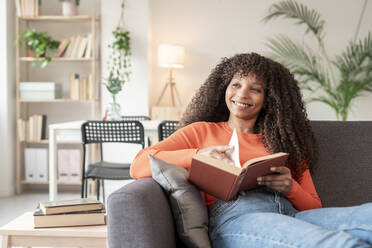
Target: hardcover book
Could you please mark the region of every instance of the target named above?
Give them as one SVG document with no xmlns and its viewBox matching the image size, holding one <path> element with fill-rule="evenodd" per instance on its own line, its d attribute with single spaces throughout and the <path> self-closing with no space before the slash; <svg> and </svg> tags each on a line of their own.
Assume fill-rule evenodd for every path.
<svg viewBox="0 0 372 248">
<path fill-rule="evenodd" d="M 288 155 L 287 153 L 277 153 L 256 158 L 246 161 L 241 167 L 237 167 L 226 162 L 200 154 L 196 154 L 193 158 L 189 172 L 189 180 L 201 190 L 223 201 L 229 201 L 236 197 L 238 192 L 260 187 L 257 183 L 257 177 L 268 175 L 274 173 L 269 169 L 272 167 L 284 166 L 286 162 Z"/>
<path fill-rule="evenodd" d="M 105 225 L 105 211 L 104 209 L 85 212 L 80 212 L 64 214 L 47 215 L 43 213 L 43 211 L 38 207 L 34 213 L 34 228 L 53 227 L 59 227 L 76 226 L 99 225 Z"/>
<path fill-rule="evenodd" d="M 100 210 L 104 208 L 103 204 L 99 201 L 94 199 L 86 198 L 78 198 L 80 199 L 66 200 L 54 201 L 40 202 L 39 205 L 40 210 L 46 215 L 65 213 L 68 213 L 85 211 Z"/>
</svg>

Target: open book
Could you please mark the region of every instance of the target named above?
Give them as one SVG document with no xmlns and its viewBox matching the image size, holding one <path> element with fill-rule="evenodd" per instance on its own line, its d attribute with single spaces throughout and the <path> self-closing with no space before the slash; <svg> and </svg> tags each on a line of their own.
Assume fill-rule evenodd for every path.
<svg viewBox="0 0 372 248">
<path fill-rule="evenodd" d="M 200 154 L 196 154 L 193 158 L 189 172 L 189 180 L 201 190 L 221 200 L 228 201 L 232 200 L 236 196 L 238 192 L 260 187 L 257 183 L 257 177 L 268 175 L 274 173 L 269 169 L 272 167 L 284 166 L 288 157 L 288 153 L 275 153 L 269 155 L 256 158 L 247 161 L 240 167 L 235 166 L 223 161 Z M 235 150 L 239 150 L 236 148 L 239 144 L 235 144 Z"/>
</svg>

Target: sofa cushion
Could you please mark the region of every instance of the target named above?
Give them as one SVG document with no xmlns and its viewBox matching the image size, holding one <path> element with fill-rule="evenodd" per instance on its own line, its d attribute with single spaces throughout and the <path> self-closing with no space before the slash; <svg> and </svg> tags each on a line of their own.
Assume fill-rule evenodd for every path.
<svg viewBox="0 0 372 248">
<path fill-rule="evenodd" d="M 357 205 L 372 201 L 372 182 L 371 178 L 372 172 L 372 121 L 311 121 L 312 128 L 319 146 L 319 159 L 312 171 L 312 175 L 316 189 L 322 202 L 323 207 L 340 207 Z"/>
<path fill-rule="evenodd" d="M 188 171 L 181 167 L 167 163 L 150 155 L 149 156 L 153 179 L 160 184 L 168 196 L 173 214 L 175 219 L 178 234 L 182 242 L 188 247 L 211 247 L 208 234 L 208 212 L 200 191 L 194 186 L 188 182 Z"/>
</svg>

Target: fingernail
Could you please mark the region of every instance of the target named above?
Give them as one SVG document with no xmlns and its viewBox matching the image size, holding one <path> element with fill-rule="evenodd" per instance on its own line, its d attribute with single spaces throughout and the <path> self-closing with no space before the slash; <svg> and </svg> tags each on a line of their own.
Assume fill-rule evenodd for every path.
<svg viewBox="0 0 372 248">
<path fill-rule="evenodd" d="M 271 167 L 270 169 L 271 171 L 275 171 L 277 169 L 275 167 Z"/>
<path fill-rule="evenodd" d="M 262 179 L 262 177 L 258 177 L 257 180 L 257 181 L 261 181 Z"/>
</svg>

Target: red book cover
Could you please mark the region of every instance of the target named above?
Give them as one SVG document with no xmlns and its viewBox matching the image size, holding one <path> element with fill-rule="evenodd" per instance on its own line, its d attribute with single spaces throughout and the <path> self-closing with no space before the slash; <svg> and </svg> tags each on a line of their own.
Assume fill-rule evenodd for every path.
<svg viewBox="0 0 372 248">
<path fill-rule="evenodd" d="M 193 157 L 189 173 L 189 180 L 201 190 L 221 200 L 228 201 L 232 200 L 236 196 L 238 192 L 260 187 L 257 183 L 257 177 L 265 176 L 272 173 L 270 170 L 271 167 L 275 167 L 284 166 L 288 157 L 288 153 L 276 153 L 273 154 L 253 159 L 246 161 L 241 168 L 235 166 L 220 160 L 208 157 L 204 155 L 197 154 Z"/>
</svg>

